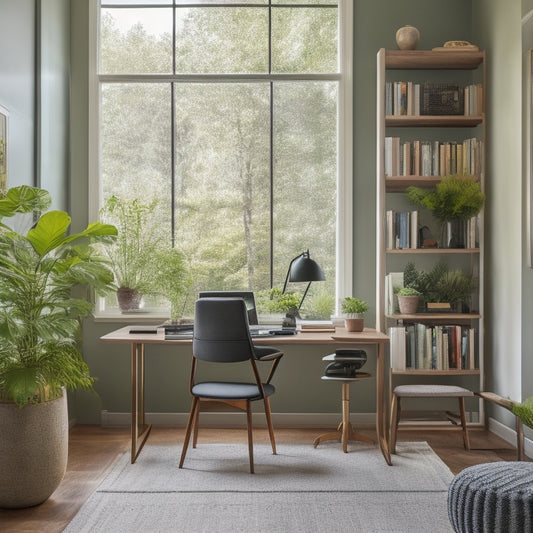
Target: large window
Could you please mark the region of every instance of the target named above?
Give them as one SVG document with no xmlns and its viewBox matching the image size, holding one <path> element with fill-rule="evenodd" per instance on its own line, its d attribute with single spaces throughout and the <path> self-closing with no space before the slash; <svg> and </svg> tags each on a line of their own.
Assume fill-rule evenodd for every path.
<svg viewBox="0 0 533 533">
<path fill-rule="evenodd" d="M 349 77 L 340 65 L 351 65 L 351 46 L 345 46 L 352 27 L 346 3 L 333 0 L 205 0 L 201 1 L 167 0 L 95 0 L 97 58 L 93 144 L 100 148 L 94 156 L 94 211 L 112 196 L 129 201 L 135 199 L 156 206 L 151 213 L 152 223 L 170 244 L 183 253 L 192 294 L 199 290 L 250 289 L 257 293 L 282 286 L 290 260 L 308 249 L 325 272 L 326 282 L 314 282 L 301 310 L 311 318 L 326 318 L 334 311 L 336 292 L 350 286 L 344 271 L 351 237 L 349 203 L 343 196 L 351 194 L 350 134 L 351 120 Z M 305 288 L 296 284 L 289 289 L 301 292 Z"/>
</svg>

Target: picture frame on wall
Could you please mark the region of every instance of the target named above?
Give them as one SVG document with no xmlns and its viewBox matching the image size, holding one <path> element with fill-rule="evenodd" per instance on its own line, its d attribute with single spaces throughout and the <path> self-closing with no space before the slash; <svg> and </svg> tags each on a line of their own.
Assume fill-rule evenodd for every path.
<svg viewBox="0 0 533 533">
<path fill-rule="evenodd" d="M 0 105 L 0 191 L 4 193 L 7 189 L 8 177 L 8 126 L 9 112 L 4 106 Z"/>
</svg>

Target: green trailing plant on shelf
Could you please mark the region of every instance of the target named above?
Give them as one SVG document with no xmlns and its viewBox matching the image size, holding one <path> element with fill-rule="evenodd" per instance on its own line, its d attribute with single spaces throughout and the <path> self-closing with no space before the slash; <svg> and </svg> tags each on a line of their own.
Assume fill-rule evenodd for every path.
<svg viewBox="0 0 533 533">
<path fill-rule="evenodd" d="M 455 174 L 443 177 L 441 181 L 436 185 L 434 190 L 428 190 L 413 186 L 408 187 L 406 191 L 406 195 L 411 202 L 419 206 L 430 210 L 437 219 L 442 222 L 447 222 L 457 220 L 467 220 L 477 215 L 482 208 L 485 200 L 485 195 L 481 190 L 481 186 L 478 180 L 474 176 L 468 175 L 461 176 Z"/>
</svg>

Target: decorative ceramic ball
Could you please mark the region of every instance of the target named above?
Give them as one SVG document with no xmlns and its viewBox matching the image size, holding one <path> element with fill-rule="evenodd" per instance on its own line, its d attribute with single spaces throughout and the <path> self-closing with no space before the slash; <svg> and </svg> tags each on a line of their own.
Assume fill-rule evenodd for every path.
<svg viewBox="0 0 533 533">
<path fill-rule="evenodd" d="M 405 25 L 397 30 L 396 35 L 396 40 L 398 47 L 402 50 L 415 50 L 419 42 L 420 36 L 420 32 L 416 27 L 409 25 Z"/>
</svg>

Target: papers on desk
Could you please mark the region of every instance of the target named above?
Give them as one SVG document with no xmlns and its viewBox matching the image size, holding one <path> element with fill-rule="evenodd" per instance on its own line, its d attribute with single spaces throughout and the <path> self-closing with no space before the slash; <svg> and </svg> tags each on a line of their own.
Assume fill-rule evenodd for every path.
<svg viewBox="0 0 533 533">
<path fill-rule="evenodd" d="M 158 326 L 148 326 L 144 325 L 146 326 L 130 326 L 128 332 L 131 334 L 157 334 L 158 330 Z"/>
</svg>

